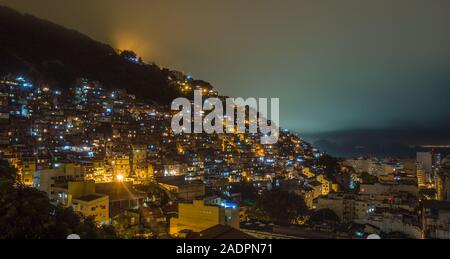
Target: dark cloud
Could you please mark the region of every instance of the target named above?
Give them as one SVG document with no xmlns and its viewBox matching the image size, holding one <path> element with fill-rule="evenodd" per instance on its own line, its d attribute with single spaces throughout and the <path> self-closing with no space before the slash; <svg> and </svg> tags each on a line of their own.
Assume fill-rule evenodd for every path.
<svg viewBox="0 0 450 259">
<path fill-rule="evenodd" d="M 52 0 L 2 0 L 1 3 L 78 30 L 102 41 L 108 42 L 119 48 L 133 48 L 148 60 L 191 73 L 196 77 L 210 81 L 223 93 L 234 96 L 281 97 L 283 126 L 305 133 L 336 131 L 359 128 L 384 129 L 413 127 L 424 128 L 435 128 L 450 118 L 450 74 L 450 1 L 444 0 L 375 0 L 272 1 L 262 0 L 192 0 L 131 1 L 111 0 Z"/>
</svg>

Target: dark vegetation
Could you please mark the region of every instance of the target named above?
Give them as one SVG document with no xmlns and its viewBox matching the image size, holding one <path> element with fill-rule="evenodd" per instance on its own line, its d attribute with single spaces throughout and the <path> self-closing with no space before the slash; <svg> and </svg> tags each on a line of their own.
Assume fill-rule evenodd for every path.
<svg viewBox="0 0 450 259">
<path fill-rule="evenodd" d="M 125 89 L 143 99 L 160 103 L 167 104 L 180 94 L 175 86 L 171 85 L 168 79 L 171 71 L 163 69 L 154 64 L 144 64 L 140 62 L 132 62 L 126 57 L 130 55 L 122 55 L 110 46 L 96 41 L 78 32 L 26 14 L 22 14 L 11 9 L 0 6 L 0 75 L 11 73 L 31 78 L 34 82 L 43 83 L 62 89 L 66 89 L 72 86 L 80 76 L 94 81 L 98 81 L 107 88 L 116 89 Z"/>
<path fill-rule="evenodd" d="M 10 167 L 6 161 L 0 161 L 0 239 L 64 239 L 71 234 L 77 234 L 83 239 L 113 239 L 117 237 L 115 230 L 109 226 L 97 226 L 93 218 L 84 217 L 76 213 L 70 208 L 65 208 L 51 204 L 46 194 L 35 189 L 21 185 L 17 180 L 17 175 L 15 170 Z"/>
</svg>

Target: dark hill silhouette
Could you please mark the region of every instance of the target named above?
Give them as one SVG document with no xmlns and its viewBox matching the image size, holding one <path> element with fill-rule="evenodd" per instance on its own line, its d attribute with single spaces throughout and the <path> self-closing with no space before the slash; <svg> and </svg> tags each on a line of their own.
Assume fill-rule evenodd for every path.
<svg viewBox="0 0 450 259">
<path fill-rule="evenodd" d="M 9 8 L 0 6 L 0 74 L 11 73 L 25 75 L 40 83 L 48 83 L 53 86 L 65 89 L 69 88 L 79 76 L 98 81 L 108 88 L 116 88 L 125 89 L 141 98 L 166 104 L 178 95 L 178 90 L 168 82 L 169 70 L 160 68 L 154 64 L 144 64 L 132 62 L 117 53 L 111 46 L 96 41 L 78 32 L 32 16 L 20 13 Z"/>
</svg>

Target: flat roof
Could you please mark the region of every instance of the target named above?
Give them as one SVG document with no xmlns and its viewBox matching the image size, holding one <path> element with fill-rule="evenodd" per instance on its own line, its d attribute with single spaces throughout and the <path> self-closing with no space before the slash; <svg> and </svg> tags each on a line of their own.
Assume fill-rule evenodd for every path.
<svg viewBox="0 0 450 259">
<path fill-rule="evenodd" d="M 105 195 L 109 196 L 110 201 L 129 200 L 133 200 L 140 199 L 146 197 L 146 196 L 145 192 L 141 192 L 135 189 L 132 183 L 98 183 L 100 184 L 96 184 L 96 193 Z"/>
<path fill-rule="evenodd" d="M 200 233 L 200 239 L 256 239 L 256 238 L 245 233 L 244 232 L 229 226 L 219 225 L 217 225 L 212 227 L 201 232 Z"/>
<path fill-rule="evenodd" d="M 88 195 L 81 197 L 73 199 L 75 200 L 79 200 L 87 202 L 89 202 L 102 198 L 107 197 L 106 195 L 96 194 L 92 194 Z"/>
<path fill-rule="evenodd" d="M 186 181 L 184 176 L 176 176 L 172 177 L 162 177 L 157 179 L 157 181 L 158 183 L 170 185 L 180 187 L 180 186 L 195 185 L 203 185 L 203 182 L 202 182 L 198 180 L 190 181 Z"/>
</svg>

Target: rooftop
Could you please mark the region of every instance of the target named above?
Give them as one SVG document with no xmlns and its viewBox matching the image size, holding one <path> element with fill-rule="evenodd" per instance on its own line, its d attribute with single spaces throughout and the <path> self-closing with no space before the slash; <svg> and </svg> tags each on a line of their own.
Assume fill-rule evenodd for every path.
<svg viewBox="0 0 450 259">
<path fill-rule="evenodd" d="M 157 179 L 158 182 L 163 184 L 175 186 L 180 187 L 180 186 L 193 185 L 201 185 L 204 183 L 198 180 L 192 181 L 186 181 L 184 176 L 174 176 L 172 177 L 162 177 Z"/>
<path fill-rule="evenodd" d="M 89 202 L 102 198 L 106 197 L 105 195 L 97 194 L 92 194 L 88 195 L 81 197 L 75 199 L 75 200 L 79 200 L 87 202 Z"/>
<path fill-rule="evenodd" d="M 233 228 L 229 226 L 219 225 L 217 225 L 212 227 L 201 232 L 200 231 L 200 235 L 199 239 L 219 239 L 223 240 L 230 239 L 255 239 L 255 238 L 237 229 Z"/>
<path fill-rule="evenodd" d="M 137 191 L 133 186 L 132 183 L 99 183 L 101 184 L 96 184 L 96 192 L 100 194 L 108 195 L 110 199 L 110 201 L 129 200 L 134 200 L 142 198 L 143 198 L 147 195 L 145 193 Z"/>
<path fill-rule="evenodd" d="M 321 186 L 323 184 L 317 181 L 313 181 L 308 184 L 315 187 L 317 186 Z"/>
</svg>

